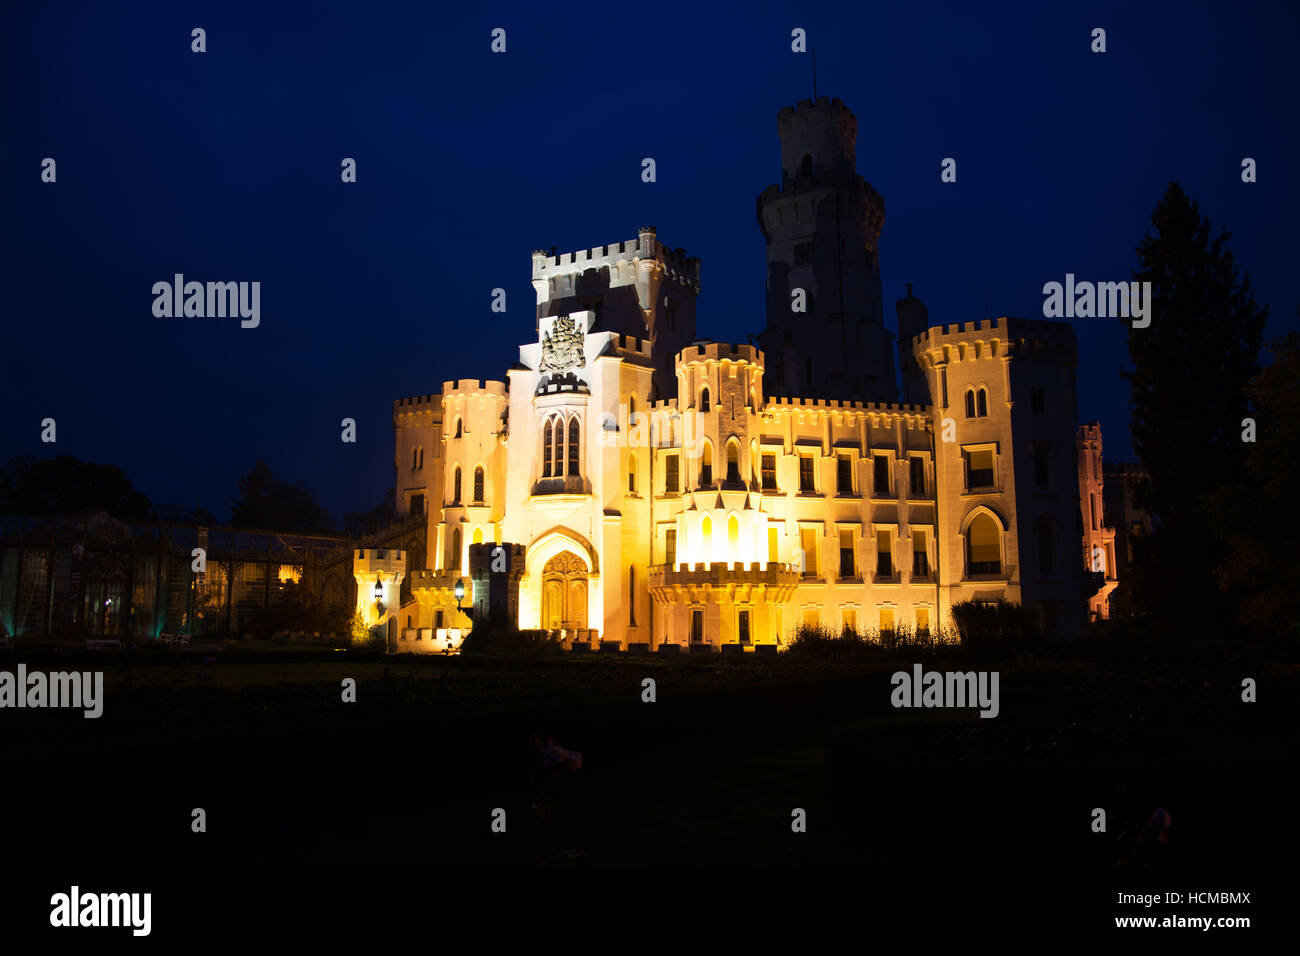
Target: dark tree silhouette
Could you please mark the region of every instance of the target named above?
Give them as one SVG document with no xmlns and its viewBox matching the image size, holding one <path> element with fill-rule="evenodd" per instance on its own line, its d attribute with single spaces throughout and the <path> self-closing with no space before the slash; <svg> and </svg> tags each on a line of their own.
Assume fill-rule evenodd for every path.
<svg viewBox="0 0 1300 956">
<path fill-rule="evenodd" d="M 1248 273 L 1240 280 L 1225 230 L 1212 240 L 1210 223 L 1177 184 L 1172 182 L 1150 216 L 1155 234 L 1148 232 L 1137 248 L 1139 263 L 1133 279 L 1152 284 L 1151 322 L 1147 328 L 1128 328 L 1128 345 L 1134 368 L 1124 375 L 1131 385 L 1133 446 L 1150 479 L 1137 489 L 1138 503 L 1152 515 L 1154 531 L 1137 543 L 1128 586 L 1133 606 L 1151 614 L 1151 623 L 1179 634 L 1224 624 L 1232 617 L 1232 604 L 1218 587 L 1215 571 L 1223 561 L 1224 539 L 1209 532 L 1207 496 L 1241 481 L 1245 456 L 1240 423 L 1249 413 L 1248 383 L 1257 372 L 1261 336 L 1268 309 L 1256 306 Z"/>
<path fill-rule="evenodd" d="M 239 480 L 237 497 L 231 502 L 231 525 L 237 527 L 269 529 L 305 533 L 326 533 L 333 529 L 329 516 L 306 487 L 275 478 L 265 460 L 259 459 L 252 469 Z"/>
<path fill-rule="evenodd" d="M 379 503 L 368 512 L 349 512 L 343 516 L 343 531 L 348 537 L 357 538 L 380 531 L 394 523 L 397 517 L 395 502 L 395 491 L 390 488 Z"/>
<path fill-rule="evenodd" d="M 1256 441 L 1244 444 L 1247 474 L 1243 483 L 1216 493 L 1209 511 L 1218 532 L 1228 544 L 1227 556 L 1219 568 L 1220 583 L 1227 589 L 1241 592 L 1243 620 L 1288 638 L 1300 634 L 1300 563 L 1295 558 L 1295 543 L 1300 537 L 1300 513 L 1294 505 L 1300 498 L 1300 471 L 1295 450 L 1300 447 L 1300 333 L 1293 332 L 1269 347 L 1275 361 L 1256 376 L 1249 390 L 1254 409 Z"/>
<path fill-rule="evenodd" d="M 120 468 L 81 461 L 70 456 L 63 455 L 41 460 L 30 457 L 13 458 L 0 473 L 0 512 L 47 516 L 104 511 L 122 519 L 145 519 L 152 508 L 146 495 L 133 489 L 130 479 Z"/>
</svg>

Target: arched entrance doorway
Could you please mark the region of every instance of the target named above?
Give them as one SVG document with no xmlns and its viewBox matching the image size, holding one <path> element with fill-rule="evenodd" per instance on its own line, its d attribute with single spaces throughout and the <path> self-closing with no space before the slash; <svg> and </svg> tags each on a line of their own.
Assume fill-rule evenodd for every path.
<svg viewBox="0 0 1300 956">
<path fill-rule="evenodd" d="M 543 629 L 582 629 L 587 627 L 588 593 L 587 569 L 583 561 L 570 551 L 563 551 L 550 559 L 544 566 L 542 576 L 542 616 L 541 621 Z"/>
</svg>

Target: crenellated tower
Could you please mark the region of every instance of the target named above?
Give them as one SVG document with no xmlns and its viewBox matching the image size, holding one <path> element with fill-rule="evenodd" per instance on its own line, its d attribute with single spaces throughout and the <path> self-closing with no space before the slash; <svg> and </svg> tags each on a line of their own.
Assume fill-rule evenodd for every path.
<svg viewBox="0 0 1300 956">
<path fill-rule="evenodd" d="M 767 243 L 767 324 L 759 339 L 768 363 L 768 390 L 775 395 L 878 401 L 897 401 L 893 337 L 884 327 L 877 245 L 885 216 L 883 198 L 855 171 L 856 116 L 838 99 L 820 98 L 780 110 L 778 120 L 782 157 L 782 183 L 767 187 L 758 199 L 758 219 Z"/>
</svg>

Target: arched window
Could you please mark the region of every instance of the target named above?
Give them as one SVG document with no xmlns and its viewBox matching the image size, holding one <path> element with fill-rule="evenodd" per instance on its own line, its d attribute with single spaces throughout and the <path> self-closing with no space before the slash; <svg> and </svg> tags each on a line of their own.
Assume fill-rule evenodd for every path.
<svg viewBox="0 0 1300 956">
<path fill-rule="evenodd" d="M 980 513 L 972 520 L 966 531 L 966 542 L 968 575 L 997 575 L 1001 573 L 1001 534 L 997 523 L 988 513 Z"/>
<path fill-rule="evenodd" d="M 700 406 L 701 412 L 710 412 L 710 396 L 708 388 L 706 387 L 701 391 Z"/>
<path fill-rule="evenodd" d="M 636 494 L 636 455 L 629 455 L 628 486 L 628 494 Z"/>
<path fill-rule="evenodd" d="M 454 438 L 461 438 L 463 434 L 463 423 L 461 418 L 457 418 L 455 427 Z"/>
<path fill-rule="evenodd" d="M 462 537 L 460 528 L 455 528 L 452 535 L 451 551 L 448 564 L 451 569 L 457 571 L 461 570 L 461 547 Z"/>
<path fill-rule="evenodd" d="M 548 418 L 544 430 L 543 453 L 543 477 L 550 477 L 552 473 L 552 451 L 553 429 L 552 423 Z"/>
<path fill-rule="evenodd" d="M 472 544 L 483 544 L 483 532 L 481 527 L 476 527 L 472 536 Z"/>
<path fill-rule="evenodd" d="M 1051 576 L 1054 572 L 1053 537 L 1050 519 L 1043 517 L 1039 522 L 1037 532 L 1039 571 L 1041 575 Z"/>
<path fill-rule="evenodd" d="M 965 395 L 965 411 L 967 419 L 976 417 L 975 395 L 973 389 L 968 389 Z"/>
<path fill-rule="evenodd" d="M 977 413 L 978 417 L 988 417 L 988 395 L 986 389 L 980 387 L 977 397 Z"/>
<path fill-rule="evenodd" d="M 475 468 L 473 490 L 474 502 L 481 504 L 484 500 L 484 470 L 481 466 Z"/>
<path fill-rule="evenodd" d="M 712 530 L 711 519 L 706 515 L 703 519 L 701 527 L 702 542 L 702 558 L 705 564 L 712 562 Z"/>
<path fill-rule="evenodd" d="M 568 427 L 568 475 L 573 476 L 579 475 L 579 454 L 580 438 L 578 418 L 575 416 L 569 420 Z"/>
<path fill-rule="evenodd" d="M 453 476 L 453 494 L 452 505 L 459 505 L 461 502 L 461 496 L 462 492 L 461 481 L 461 470 L 459 466 L 455 466 Z"/>
<path fill-rule="evenodd" d="M 554 440 L 554 469 L 553 473 L 557 478 L 564 475 L 564 451 L 565 427 L 562 419 L 557 418 L 553 421 L 555 425 Z"/>
<path fill-rule="evenodd" d="M 713 482 L 712 471 L 712 460 L 711 445 L 706 441 L 703 446 L 701 457 L 701 461 L 699 477 L 699 484 L 702 488 L 711 486 Z"/>
<path fill-rule="evenodd" d="M 739 523 L 736 515 L 729 516 L 727 527 L 728 531 L 728 543 L 731 560 L 737 562 L 741 560 L 740 551 L 740 544 Z"/>
<path fill-rule="evenodd" d="M 727 462 L 726 481 L 729 483 L 741 483 L 739 471 L 739 444 L 734 441 L 728 443 L 727 450 Z"/>
</svg>

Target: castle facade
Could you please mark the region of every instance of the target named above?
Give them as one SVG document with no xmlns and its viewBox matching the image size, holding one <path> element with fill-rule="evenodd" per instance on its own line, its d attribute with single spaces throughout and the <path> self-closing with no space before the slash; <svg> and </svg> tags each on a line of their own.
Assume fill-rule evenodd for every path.
<svg viewBox="0 0 1300 956">
<path fill-rule="evenodd" d="M 783 181 L 760 194 L 757 215 L 767 242 L 767 317 L 756 346 L 697 338 L 700 260 L 663 244 L 652 226 L 623 241 L 561 254 L 533 253 L 536 328 L 503 381 L 460 380 L 394 403 L 397 507 L 413 524 L 402 551 L 355 556 L 359 605 L 383 589 L 392 647 L 402 651 L 442 650 L 470 626 L 472 544 L 502 544 L 518 594 L 509 606 L 520 627 L 563 631 L 566 641 L 657 648 L 664 644 L 745 648 L 781 644 L 800 623 L 878 632 L 945 628 L 955 602 L 1006 600 L 1037 605 L 1051 630 L 1077 634 L 1088 611 L 1086 554 L 1114 539 L 1081 538 L 1081 482 L 1101 479 L 1091 460 L 1081 468 L 1078 446 L 1101 437 L 1077 428 L 1075 337 L 1065 323 L 1001 317 L 934 326 L 912 291 L 896 304 L 898 337 L 884 327 L 878 259 L 884 200 L 855 172 L 856 119 L 838 99 L 821 98 L 779 112 Z"/>
</svg>

